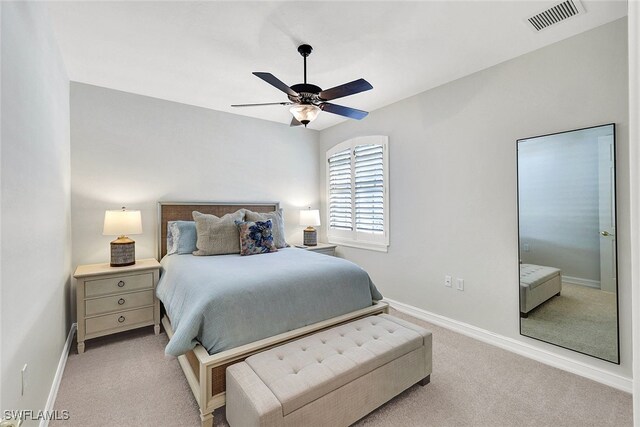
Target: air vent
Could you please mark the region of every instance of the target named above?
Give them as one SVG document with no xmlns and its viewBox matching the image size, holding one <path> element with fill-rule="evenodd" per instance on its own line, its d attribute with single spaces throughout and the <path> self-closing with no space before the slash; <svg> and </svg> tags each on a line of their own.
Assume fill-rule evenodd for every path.
<svg viewBox="0 0 640 427">
<path fill-rule="evenodd" d="M 527 19 L 528 22 L 533 28 L 537 32 L 572 17 L 586 12 L 579 0 L 567 0 L 541 12 Z"/>
</svg>

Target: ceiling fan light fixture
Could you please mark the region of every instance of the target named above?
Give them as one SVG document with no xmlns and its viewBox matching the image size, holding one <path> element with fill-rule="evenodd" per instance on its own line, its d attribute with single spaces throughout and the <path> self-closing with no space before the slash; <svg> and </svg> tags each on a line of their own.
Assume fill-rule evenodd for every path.
<svg viewBox="0 0 640 427">
<path fill-rule="evenodd" d="M 306 127 L 309 123 L 316 119 L 321 110 L 320 108 L 314 105 L 310 104 L 298 104 L 290 108 L 290 111 L 295 118 Z"/>
</svg>

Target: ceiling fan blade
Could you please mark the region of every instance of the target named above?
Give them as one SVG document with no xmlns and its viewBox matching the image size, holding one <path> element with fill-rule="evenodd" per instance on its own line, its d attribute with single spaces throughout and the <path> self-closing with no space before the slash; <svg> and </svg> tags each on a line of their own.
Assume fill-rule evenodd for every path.
<svg viewBox="0 0 640 427">
<path fill-rule="evenodd" d="M 319 93 L 319 97 L 323 100 L 327 100 L 326 101 L 348 96 L 365 91 L 373 89 L 373 87 L 370 83 L 363 79 L 360 79 L 329 89 L 323 91 Z"/>
<path fill-rule="evenodd" d="M 253 72 L 253 74 L 268 83 L 289 95 L 293 97 L 297 97 L 300 95 L 294 91 L 288 86 L 270 73 L 262 72 Z"/>
<path fill-rule="evenodd" d="M 290 127 L 299 126 L 304 125 L 294 117 L 292 117 L 292 120 L 290 124 Z"/>
<path fill-rule="evenodd" d="M 367 116 L 368 112 L 352 108 L 330 103 L 324 103 L 319 106 L 324 111 L 354 119 L 360 120 Z"/>
<path fill-rule="evenodd" d="M 232 107 L 245 107 L 260 106 L 279 105 L 291 105 L 294 103 L 290 102 L 276 102 L 272 103 L 265 103 L 245 104 L 236 104 L 230 106 Z"/>
</svg>

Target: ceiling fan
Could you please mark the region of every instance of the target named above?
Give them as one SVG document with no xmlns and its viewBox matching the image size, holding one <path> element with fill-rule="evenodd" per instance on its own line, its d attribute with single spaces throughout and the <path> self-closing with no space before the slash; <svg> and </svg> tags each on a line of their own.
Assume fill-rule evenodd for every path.
<svg viewBox="0 0 640 427">
<path fill-rule="evenodd" d="M 321 111 L 327 112 L 354 119 L 360 120 L 368 115 L 368 112 L 327 102 L 331 100 L 373 89 L 372 85 L 364 79 L 360 79 L 325 90 L 315 85 L 307 83 L 307 73 L 306 60 L 313 50 L 309 44 L 301 44 L 297 50 L 304 59 L 304 83 L 288 86 L 270 73 L 262 72 L 253 72 L 253 74 L 288 95 L 289 102 L 282 102 L 247 104 L 236 104 L 231 107 L 242 107 L 276 105 L 294 105 L 289 109 L 293 116 L 290 126 L 307 125 L 315 119 Z"/>
</svg>

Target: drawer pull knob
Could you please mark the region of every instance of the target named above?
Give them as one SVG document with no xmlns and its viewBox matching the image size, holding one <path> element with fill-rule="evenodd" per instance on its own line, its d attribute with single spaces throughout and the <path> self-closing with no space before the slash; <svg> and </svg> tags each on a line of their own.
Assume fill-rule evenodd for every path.
<svg viewBox="0 0 640 427">
<path fill-rule="evenodd" d="M 125 303 L 125 299 L 121 298 L 118 301 L 118 305 L 123 305 Z"/>
<path fill-rule="evenodd" d="M 125 317 L 124 316 L 120 316 L 118 319 L 119 324 L 120 323 L 123 323 L 125 321 Z"/>
<path fill-rule="evenodd" d="M 121 280 L 120 280 L 117 285 L 117 286 L 122 288 L 123 287 L 125 286 L 125 282 Z"/>
</svg>

